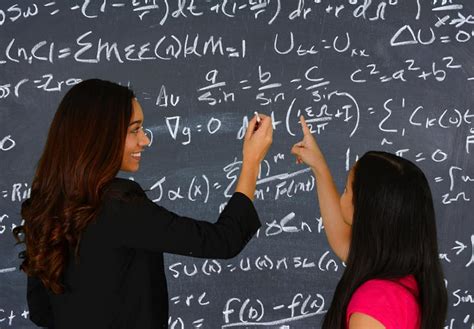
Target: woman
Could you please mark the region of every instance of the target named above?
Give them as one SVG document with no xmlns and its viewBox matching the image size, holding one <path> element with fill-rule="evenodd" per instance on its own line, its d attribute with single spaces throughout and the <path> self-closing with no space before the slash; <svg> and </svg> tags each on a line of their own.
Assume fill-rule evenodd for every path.
<svg viewBox="0 0 474 329">
<path fill-rule="evenodd" d="M 422 171 L 410 161 L 385 152 L 369 152 L 360 158 L 349 173 L 344 192 L 340 198 L 324 156 L 301 116 L 304 139 L 293 146 L 292 151 L 299 163 L 303 162 L 311 167 L 317 182 L 317 192 L 322 218 L 329 244 L 335 253 L 347 266 L 334 294 L 333 300 L 324 320 L 323 329 L 350 328 L 382 328 L 443 329 L 446 313 L 447 295 L 438 254 L 435 217 L 432 198 L 428 183 Z"/>
<path fill-rule="evenodd" d="M 143 129 L 143 112 L 131 90 L 113 83 L 95 79 L 82 82 L 68 91 L 61 102 L 51 125 L 47 141 L 33 180 L 31 196 L 22 206 L 22 215 L 26 223 L 15 231 L 16 238 L 26 242 L 25 258 L 21 267 L 28 275 L 27 296 L 31 320 L 38 325 L 53 328 L 166 328 L 168 320 L 168 297 L 163 262 L 163 252 L 209 258 L 231 258 L 238 254 L 261 225 L 252 203 L 259 166 L 271 144 L 272 138 L 271 118 L 261 115 L 258 126 L 254 117 L 250 122 L 243 142 L 243 164 L 235 192 L 215 224 L 176 215 L 150 201 L 138 183 L 115 177 L 120 170 L 134 172 L 138 170 L 142 151 L 150 142 Z"/>
</svg>

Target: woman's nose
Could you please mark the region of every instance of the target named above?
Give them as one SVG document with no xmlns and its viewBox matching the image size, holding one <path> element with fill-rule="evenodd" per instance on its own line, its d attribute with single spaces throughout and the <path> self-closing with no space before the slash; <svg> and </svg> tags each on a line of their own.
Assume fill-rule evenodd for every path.
<svg viewBox="0 0 474 329">
<path fill-rule="evenodd" d="M 150 143 L 150 138 L 148 137 L 148 133 L 145 132 L 145 130 L 142 130 L 141 139 L 140 137 L 139 144 L 142 146 L 148 146 Z"/>
</svg>

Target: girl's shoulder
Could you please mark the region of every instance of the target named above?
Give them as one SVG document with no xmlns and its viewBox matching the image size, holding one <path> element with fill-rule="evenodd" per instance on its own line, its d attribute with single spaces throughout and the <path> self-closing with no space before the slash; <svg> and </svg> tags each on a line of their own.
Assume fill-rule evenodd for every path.
<svg viewBox="0 0 474 329">
<path fill-rule="evenodd" d="M 390 295 L 394 295 L 400 297 L 404 296 L 416 300 L 418 297 L 418 285 L 413 275 L 409 275 L 401 278 L 391 279 L 372 279 L 367 281 L 360 286 L 356 291 L 353 296 L 358 295 L 370 295 L 375 298 L 382 298 L 386 297 Z"/>
<path fill-rule="evenodd" d="M 354 293 L 349 303 L 347 310 L 347 322 L 352 314 L 358 312 L 366 314 L 376 319 L 388 328 L 398 328 L 401 323 L 406 323 L 408 326 L 400 326 L 400 328 L 417 328 L 420 318 L 420 309 L 418 301 L 418 285 L 414 277 L 410 275 L 405 277 L 397 279 L 371 279 L 362 284 Z"/>
</svg>

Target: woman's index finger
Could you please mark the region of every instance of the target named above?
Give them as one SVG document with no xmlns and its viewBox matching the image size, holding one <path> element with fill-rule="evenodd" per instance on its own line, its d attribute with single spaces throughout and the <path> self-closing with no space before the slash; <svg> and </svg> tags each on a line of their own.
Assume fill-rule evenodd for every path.
<svg viewBox="0 0 474 329">
<path fill-rule="evenodd" d="M 257 121 L 257 120 L 256 116 L 253 116 L 251 120 L 248 122 L 248 126 L 245 135 L 244 139 L 249 139 L 253 133 L 256 127 Z"/>
</svg>

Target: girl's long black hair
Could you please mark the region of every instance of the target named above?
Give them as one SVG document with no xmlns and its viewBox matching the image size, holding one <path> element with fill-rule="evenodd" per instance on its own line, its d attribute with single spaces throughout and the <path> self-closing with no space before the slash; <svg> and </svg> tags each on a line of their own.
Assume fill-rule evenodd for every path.
<svg viewBox="0 0 474 329">
<path fill-rule="evenodd" d="M 353 199 L 354 210 L 351 243 L 345 271 L 335 291 L 332 302 L 323 323 L 322 329 L 341 329 L 346 328 L 345 318 L 348 305 L 351 297 L 357 288 L 369 279 L 396 279 L 412 274 L 418 283 L 419 291 L 419 302 L 421 310 L 421 329 L 443 329 L 447 308 L 447 294 L 441 265 L 439 259 L 435 215 L 432 197 L 428 182 L 424 174 L 414 163 L 389 153 L 372 151 L 365 154 L 354 166 Z"/>
</svg>

